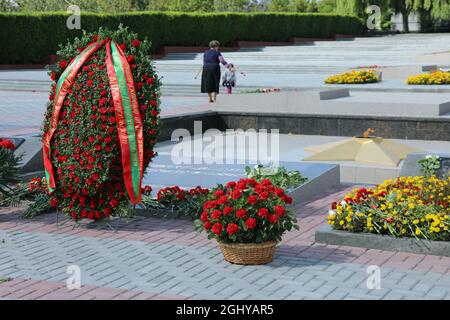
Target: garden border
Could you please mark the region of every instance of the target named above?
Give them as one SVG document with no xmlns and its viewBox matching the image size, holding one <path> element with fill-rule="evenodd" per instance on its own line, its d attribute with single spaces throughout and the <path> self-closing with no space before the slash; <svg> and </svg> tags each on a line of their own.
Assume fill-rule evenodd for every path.
<svg viewBox="0 0 450 320">
<path fill-rule="evenodd" d="M 443 256 L 450 257 L 450 242 L 438 241 L 418 240 L 414 238 L 396 238 L 391 236 L 366 233 L 354 233 L 346 231 L 334 230 L 328 225 L 324 225 L 315 231 L 315 241 L 322 244 L 344 246 L 368 248 L 369 249 L 376 249 L 385 251 L 406 252 L 420 254 Z"/>
</svg>

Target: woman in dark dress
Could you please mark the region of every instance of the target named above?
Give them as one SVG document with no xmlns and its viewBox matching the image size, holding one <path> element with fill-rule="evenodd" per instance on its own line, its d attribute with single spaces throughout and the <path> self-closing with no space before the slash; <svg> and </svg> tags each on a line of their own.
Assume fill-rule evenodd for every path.
<svg viewBox="0 0 450 320">
<path fill-rule="evenodd" d="M 202 72 L 201 93 L 208 93 L 209 98 L 209 102 L 212 103 L 216 101 L 216 97 L 219 92 L 220 82 L 221 76 L 220 64 L 221 62 L 224 66 L 228 65 L 222 56 L 219 50 L 220 44 L 217 40 L 214 40 L 209 43 L 210 48 L 204 52 L 203 67 Z"/>
</svg>

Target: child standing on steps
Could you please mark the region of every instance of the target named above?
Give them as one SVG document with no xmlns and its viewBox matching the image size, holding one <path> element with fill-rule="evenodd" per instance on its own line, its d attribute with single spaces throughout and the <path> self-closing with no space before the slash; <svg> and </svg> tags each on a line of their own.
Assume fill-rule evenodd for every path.
<svg viewBox="0 0 450 320">
<path fill-rule="evenodd" d="M 236 71 L 233 64 L 229 64 L 227 67 L 227 69 L 224 74 L 223 77 L 222 81 L 222 85 L 227 88 L 227 92 L 228 94 L 232 94 L 232 88 L 235 87 L 236 83 Z"/>
</svg>

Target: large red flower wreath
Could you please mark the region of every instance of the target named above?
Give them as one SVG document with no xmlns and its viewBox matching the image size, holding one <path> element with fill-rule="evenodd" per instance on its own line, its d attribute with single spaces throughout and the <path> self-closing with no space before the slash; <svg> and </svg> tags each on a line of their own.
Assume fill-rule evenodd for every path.
<svg viewBox="0 0 450 320">
<path fill-rule="evenodd" d="M 100 220 L 110 216 L 121 216 L 129 213 L 130 203 L 139 203 L 142 174 L 155 155 L 153 148 L 159 132 L 160 81 L 149 58 L 151 44 L 147 41 L 139 41 L 137 35 L 120 26 L 116 32 L 101 29 L 95 34 L 86 34 L 61 48 L 58 53 L 59 59 L 55 70 L 50 73 L 53 83 L 44 124 L 44 152 L 47 156 L 46 171 L 52 170 L 52 176 L 47 171 L 47 180 L 53 182 L 51 204 L 59 207 L 74 220 L 85 219 Z M 118 113 L 118 101 L 124 104 L 121 110 L 125 110 L 126 97 L 116 95 L 122 83 L 115 83 L 111 77 L 112 66 L 118 68 L 117 61 L 112 60 L 113 53 L 123 67 L 127 85 L 135 88 L 128 87 L 129 99 L 136 98 L 134 110 L 129 119 Z M 61 99 L 61 78 L 69 77 L 72 71 L 73 80 Z M 72 70 L 74 64 L 91 47 L 95 47 L 77 71 Z M 126 158 L 133 159 L 140 164 L 140 178 L 126 163 Z M 59 96 L 60 106 L 59 116 L 55 116 L 55 107 Z M 133 186 L 126 176 L 133 178 L 135 193 L 129 191 Z M 134 147 L 123 142 L 125 138 L 134 143 Z M 126 69 L 131 73 L 126 79 Z"/>
</svg>

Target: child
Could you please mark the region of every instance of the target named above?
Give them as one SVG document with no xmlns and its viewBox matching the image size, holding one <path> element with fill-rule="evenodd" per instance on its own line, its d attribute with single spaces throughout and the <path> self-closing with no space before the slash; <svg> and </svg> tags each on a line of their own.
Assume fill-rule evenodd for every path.
<svg viewBox="0 0 450 320">
<path fill-rule="evenodd" d="M 222 85 L 227 88 L 227 90 L 228 94 L 232 94 L 232 88 L 235 87 L 236 83 L 236 71 L 233 64 L 229 64 L 227 67 L 227 69 L 224 74 L 222 80 Z"/>
</svg>

